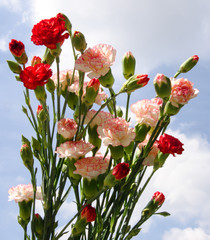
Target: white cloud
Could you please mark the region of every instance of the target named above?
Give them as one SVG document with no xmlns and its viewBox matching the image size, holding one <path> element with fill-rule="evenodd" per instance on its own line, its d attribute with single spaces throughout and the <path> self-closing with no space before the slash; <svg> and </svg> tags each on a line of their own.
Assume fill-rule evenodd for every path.
<svg viewBox="0 0 210 240">
<path fill-rule="evenodd" d="M 7 39 L 3 38 L 0 38 L 0 51 L 3 51 L 4 52 L 8 50 L 8 43 Z"/>
<path fill-rule="evenodd" d="M 5 7 L 12 11 L 16 12 L 21 10 L 21 6 L 20 2 L 21 4 L 20 0 L 1 0 L 0 3 L 0 7 Z"/>
<path fill-rule="evenodd" d="M 183 0 L 180 5 L 180 1 L 170 1 L 164 0 L 158 1 L 150 0 L 134 1 L 117 0 L 113 1 L 109 0 L 103 2 L 102 5 L 100 1 L 92 0 L 88 1 L 82 0 L 69 4 L 68 0 L 55 1 L 49 0 L 44 1 L 38 0 L 31 1 L 32 19 L 34 24 L 44 18 L 49 18 L 56 15 L 59 12 L 63 12 L 71 19 L 74 30 L 81 30 L 85 35 L 90 46 L 99 42 L 103 42 L 111 44 L 117 48 L 119 61 L 126 50 L 132 50 L 137 59 L 137 66 L 140 72 L 150 70 L 162 64 L 168 65 L 176 63 L 178 67 L 181 62 L 193 54 L 197 54 L 204 59 L 209 59 L 210 47 L 208 40 L 210 36 L 209 26 L 210 18 L 209 12 L 210 8 L 210 2 L 204 0 L 198 1 Z"/>
<path fill-rule="evenodd" d="M 176 228 L 172 228 L 164 234 L 163 239 L 164 240 L 198 240 L 210 240 L 210 235 L 209 235 L 202 230 L 204 229 L 198 228 L 193 228 L 195 229 L 190 228 L 182 229 Z"/>
</svg>

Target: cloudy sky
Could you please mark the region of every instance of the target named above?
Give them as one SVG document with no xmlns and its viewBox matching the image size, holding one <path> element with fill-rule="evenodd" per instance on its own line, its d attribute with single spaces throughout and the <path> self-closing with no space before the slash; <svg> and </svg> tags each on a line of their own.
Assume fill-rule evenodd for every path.
<svg viewBox="0 0 210 240">
<path fill-rule="evenodd" d="M 44 0 L 0 0 L 0 7 L 0 70 L 1 82 L 0 95 L 1 99 L 0 104 L 1 114 L 0 123 L 0 140 L 1 158 L 0 165 L 1 223 L 0 228 L 2 239 L 21 239 L 22 232 L 16 221 L 18 210 L 16 203 L 7 201 L 9 187 L 22 183 L 30 182 L 30 176 L 22 165 L 19 154 L 21 134 L 29 138 L 33 134 L 25 117 L 21 111 L 21 107 L 24 103 L 22 84 L 15 81 L 14 76 L 8 69 L 6 59 L 13 59 L 8 50 L 8 44 L 13 38 L 24 42 L 29 58 L 35 55 L 43 55 L 44 48 L 35 46 L 30 42 L 31 30 L 34 24 L 42 19 L 54 17 L 58 12 L 62 12 L 70 18 L 73 26 L 73 30 L 78 30 L 84 33 L 89 47 L 101 43 L 111 44 L 117 51 L 116 61 L 112 71 L 116 79 L 115 89 L 119 89 L 123 82 L 121 70 L 121 59 L 124 53 L 129 50 L 133 52 L 137 62 L 136 73 L 144 73 L 149 75 L 151 81 L 145 88 L 140 90 L 131 98 L 132 102 L 145 98 L 153 98 L 155 94 L 152 84 L 152 80 L 157 73 L 163 73 L 169 77 L 173 76 L 183 61 L 196 53 L 200 58 L 199 62 L 194 69 L 182 76 L 189 79 L 200 92 L 197 98 L 191 100 L 180 112 L 177 116 L 173 117 L 168 133 L 180 139 L 184 144 L 185 151 L 182 156 L 169 158 L 164 166 L 153 179 L 136 210 L 137 214 L 132 220 L 134 224 L 142 208 L 155 190 L 165 193 L 166 199 L 162 209 L 171 213 L 170 217 L 166 218 L 155 216 L 144 226 L 141 235 L 141 239 L 149 240 L 155 237 L 158 240 L 210 240 L 210 223 L 209 219 L 210 209 L 209 197 L 210 193 L 210 126 L 209 122 L 210 114 L 210 85 L 209 81 L 210 69 L 210 2 L 206 0 L 110 0 L 103 1 L 97 0 Z M 73 68 L 71 50 L 68 44 L 64 44 L 61 59 L 61 69 Z M 63 220 L 67 220 L 74 210 L 74 206 L 70 201 L 65 204 L 60 216 Z M 125 105 L 121 96 L 118 101 L 118 105 Z M 37 102 L 31 104 L 37 105 Z"/>
</svg>

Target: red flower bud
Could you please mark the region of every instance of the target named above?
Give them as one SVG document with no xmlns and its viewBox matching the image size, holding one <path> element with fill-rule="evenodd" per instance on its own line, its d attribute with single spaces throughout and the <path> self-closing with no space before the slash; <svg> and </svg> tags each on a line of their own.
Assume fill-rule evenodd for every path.
<svg viewBox="0 0 210 240">
<path fill-rule="evenodd" d="M 90 222 L 95 221 L 96 217 L 96 212 L 95 207 L 94 209 L 91 205 L 87 205 L 82 211 L 81 213 L 81 217 L 82 219 L 85 218 L 87 222 Z"/>
<path fill-rule="evenodd" d="M 116 180 L 119 180 L 125 178 L 128 174 L 130 170 L 129 165 L 128 163 L 119 163 L 113 168 L 112 173 L 112 175 L 114 175 Z"/>
<path fill-rule="evenodd" d="M 43 109 L 42 105 L 38 105 L 36 113 L 37 113 L 38 116 L 41 111 L 42 109 L 43 111 Z"/>
<path fill-rule="evenodd" d="M 14 39 L 13 38 L 9 44 L 9 49 L 12 54 L 17 57 L 21 57 L 24 52 L 25 52 L 25 48 L 24 44 L 20 41 L 18 41 Z"/>
<path fill-rule="evenodd" d="M 31 64 L 31 66 L 35 66 L 37 64 L 42 62 L 40 61 L 42 61 L 40 57 L 36 56 L 35 55 L 32 59 Z"/>
<path fill-rule="evenodd" d="M 191 70 L 197 63 L 199 59 L 200 58 L 196 55 L 191 56 L 193 57 L 188 58 L 185 62 L 181 64 L 179 71 L 181 73 L 185 73 Z"/>
<path fill-rule="evenodd" d="M 97 93 L 98 89 L 99 90 L 100 83 L 99 79 L 95 78 L 94 78 L 92 79 L 88 82 L 87 88 L 88 87 L 93 87 Z"/>
<path fill-rule="evenodd" d="M 156 204 L 157 203 L 159 204 L 157 205 L 162 205 L 165 200 L 165 197 L 163 193 L 156 191 L 158 192 L 155 192 L 152 198 Z"/>
<path fill-rule="evenodd" d="M 144 74 L 145 75 L 137 75 L 136 78 L 138 80 L 137 83 L 139 85 L 141 85 L 141 87 L 145 86 L 145 84 L 146 86 L 149 80 L 148 75 Z"/>
<path fill-rule="evenodd" d="M 172 154 L 174 157 L 176 152 L 176 154 L 182 154 L 182 153 L 184 149 L 182 148 L 183 144 L 176 138 L 170 135 L 164 133 L 162 136 L 160 136 L 158 143 L 158 147 L 162 153 L 167 154 Z"/>
</svg>

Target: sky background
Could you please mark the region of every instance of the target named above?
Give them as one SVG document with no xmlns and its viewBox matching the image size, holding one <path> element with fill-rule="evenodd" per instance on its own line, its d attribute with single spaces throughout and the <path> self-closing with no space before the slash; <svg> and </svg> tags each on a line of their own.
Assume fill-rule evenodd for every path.
<svg viewBox="0 0 210 240">
<path fill-rule="evenodd" d="M 198 55 L 200 59 L 195 68 L 180 77 L 188 78 L 200 92 L 198 96 L 190 101 L 171 122 L 168 133 L 180 139 L 184 144 L 184 153 L 180 156 L 169 158 L 164 166 L 154 177 L 143 197 L 142 201 L 138 204 L 132 222 L 136 222 L 142 209 L 156 190 L 165 193 L 166 200 L 161 210 L 170 212 L 171 216 L 167 218 L 155 216 L 143 226 L 142 233 L 134 239 L 150 240 L 154 238 L 158 240 L 210 240 L 210 205 L 209 201 L 210 193 L 210 126 L 209 122 L 210 114 L 210 78 L 210 1 L 204 0 L 110 0 L 103 1 L 97 0 L 79 0 L 75 1 L 67 0 L 0 0 L 0 76 L 1 80 L 0 97 L 0 108 L 1 112 L 0 125 L 0 149 L 1 153 L 0 168 L 0 193 L 1 219 L 0 230 L 2 239 L 22 239 L 23 233 L 16 221 L 19 206 L 13 202 L 8 202 L 8 189 L 21 183 L 27 184 L 30 180 L 29 173 L 22 164 L 19 154 L 21 143 L 21 134 L 25 135 L 29 140 L 33 133 L 30 126 L 21 110 L 21 105 L 24 105 L 23 88 L 21 83 L 16 81 L 5 60 L 13 60 L 8 48 L 9 41 L 14 38 L 23 42 L 30 60 L 35 55 L 43 55 L 45 47 L 34 46 L 30 40 L 32 26 L 43 19 L 54 17 L 59 12 L 66 14 L 72 22 L 73 30 L 78 30 L 84 33 L 89 47 L 101 43 L 111 44 L 117 51 L 116 61 L 112 68 L 112 72 L 115 77 L 115 90 L 119 90 L 124 80 L 122 75 L 121 60 L 125 52 L 130 50 L 136 58 L 136 74 L 148 74 L 151 80 L 146 87 L 135 92 L 131 98 L 131 103 L 146 98 L 150 99 L 156 96 L 152 83 L 156 73 L 162 73 L 169 77 L 173 77 L 182 62 L 192 55 Z M 71 49 L 69 45 L 65 42 L 61 56 L 61 69 L 73 68 Z M 61 224 L 69 219 L 75 211 L 75 205 L 67 200 L 60 214 Z M 119 96 L 118 105 L 125 105 L 124 96 Z M 36 108 L 38 103 L 35 99 L 32 105 Z"/>
</svg>

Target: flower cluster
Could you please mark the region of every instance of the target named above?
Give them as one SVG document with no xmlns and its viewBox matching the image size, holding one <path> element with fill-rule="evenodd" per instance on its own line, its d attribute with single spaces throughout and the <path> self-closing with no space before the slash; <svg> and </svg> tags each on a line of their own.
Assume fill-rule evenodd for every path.
<svg viewBox="0 0 210 240">
<path fill-rule="evenodd" d="M 18 222 L 24 230 L 25 239 L 60 239 L 69 225 L 75 219 L 67 238 L 80 240 L 84 238 L 91 239 L 130 239 L 139 232 L 143 223 L 156 213 L 165 201 L 165 196 L 160 192 L 155 192 L 147 205 L 142 211 L 136 224 L 130 228 L 130 218 L 134 211 L 135 206 L 153 175 L 159 168 L 163 167 L 168 157 L 179 155 L 184 151 L 183 144 L 176 138 L 166 133 L 171 117 L 179 112 L 188 101 L 197 96 L 198 92 L 190 81 L 184 78 L 176 79 L 179 74 L 188 72 L 197 64 L 199 57 L 195 55 L 186 60 L 181 66 L 173 78 L 168 77 L 161 73 L 156 75 L 153 82 L 156 93 L 156 98 L 139 100 L 135 103 L 130 103 L 131 95 L 147 85 L 149 81 L 149 74 L 135 74 L 136 61 L 134 56 L 129 50 L 122 59 L 122 72 L 125 79 L 118 93 L 113 86 L 115 80 L 111 68 L 115 60 L 116 50 L 110 45 L 101 43 L 87 49 L 87 43 L 84 34 L 77 30 L 72 33 L 72 24 L 64 14 L 59 13 L 54 17 L 42 20 L 33 27 L 31 41 L 36 45 L 41 45 L 46 47 L 43 58 L 36 56 L 32 57 L 31 65 L 26 66 L 28 59 L 24 44 L 14 39 L 9 43 L 9 49 L 16 61 L 8 61 L 9 67 L 17 79 L 23 83 L 26 107 L 21 108 L 35 131 L 31 140 L 23 136 L 20 154 L 24 165 L 31 174 L 31 184 L 26 185 L 22 184 L 9 189 L 9 201 L 14 200 L 19 206 Z M 78 212 L 61 230 L 57 231 L 57 213 L 69 194 L 75 201 L 75 207 Z M 66 38 L 70 38 L 75 61 L 74 66 L 60 71 L 60 61 L 62 46 Z M 32 107 L 28 88 L 33 91 L 38 102 L 35 116 Z M 42 200 L 43 218 L 39 213 L 35 213 L 35 199 Z M 126 99 L 126 108 L 118 106 L 117 101 L 120 94 Z M 136 115 L 136 122 L 132 126 L 129 110 Z M 53 74 L 51 68 L 51 64 L 56 64 L 57 73 Z M 31 222 L 31 238 L 27 230 L 27 226 Z M 38 179 L 41 175 L 41 187 L 37 187 Z M 169 216 L 167 212 L 159 213 L 160 215 Z M 42 174 L 37 174 L 38 168 Z M 40 168 L 35 167 L 38 162 Z M 135 99 L 140 95 L 136 94 Z"/>
</svg>

